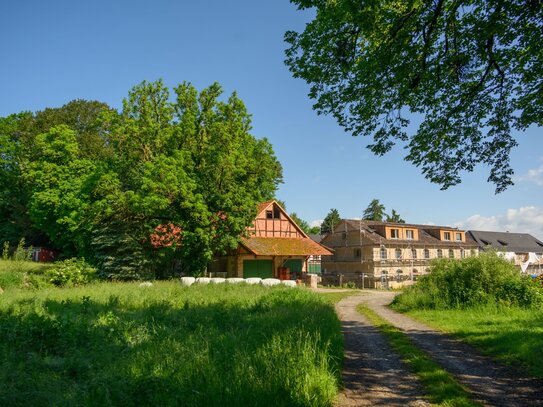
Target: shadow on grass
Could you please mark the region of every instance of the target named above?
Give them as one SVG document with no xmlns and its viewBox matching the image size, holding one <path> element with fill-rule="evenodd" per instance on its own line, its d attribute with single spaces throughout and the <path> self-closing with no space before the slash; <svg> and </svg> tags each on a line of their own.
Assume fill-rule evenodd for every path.
<svg viewBox="0 0 543 407">
<path fill-rule="evenodd" d="M 114 295 L 105 302 L 98 302 L 87 296 L 66 300 L 45 299 L 40 306 L 29 300 L 2 312 L 0 316 L 0 356 L 2 360 L 0 376 L 0 404 L 13 406 L 32 405 L 115 405 L 131 406 L 152 405 L 182 405 L 189 406 L 212 405 L 278 405 L 293 406 L 330 404 L 337 388 L 338 366 L 342 353 L 338 322 L 332 307 L 320 301 L 311 301 L 307 296 L 282 299 L 280 295 L 269 294 L 256 303 L 200 303 L 188 300 L 180 304 L 161 299 L 140 307 L 126 306 Z"/>
</svg>

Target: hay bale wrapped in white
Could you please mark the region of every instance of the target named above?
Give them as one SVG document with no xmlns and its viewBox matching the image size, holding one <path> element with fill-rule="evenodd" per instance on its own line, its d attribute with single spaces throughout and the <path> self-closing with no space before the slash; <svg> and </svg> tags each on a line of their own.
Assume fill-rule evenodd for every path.
<svg viewBox="0 0 543 407">
<path fill-rule="evenodd" d="M 226 279 L 226 283 L 236 284 L 240 283 L 245 282 L 245 279 L 241 278 L 240 278 L 234 277 L 236 278 L 228 278 Z"/>
<path fill-rule="evenodd" d="M 209 284 L 211 279 L 208 277 L 197 277 L 195 283 L 198 284 Z"/>
<path fill-rule="evenodd" d="M 181 284 L 185 286 L 190 286 L 194 283 L 196 279 L 193 277 L 181 277 Z"/>
<path fill-rule="evenodd" d="M 290 287 L 295 287 L 297 286 L 296 281 L 292 280 L 283 280 L 282 279 L 281 284 Z"/>
<path fill-rule="evenodd" d="M 139 284 L 139 287 L 151 287 L 154 285 L 151 282 L 147 281 L 145 282 L 143 282 Z"/>
<path fill-rule="evenodd" d="M 263 280 L 261 278 L 257 277 L 253 277 L 245 279 L 245 282 L 248 284 L 261 284 L 259 283 Z"/>
<path fill-rule="evenodd" d="M 213 284 L 220 284 L 225 283 L 226 278 L 214 277 L 209 281 Z"/>
<path fill-rule="evenodd" d="M 264 286 L 275 286 L 280 284 L 281 282 L 281 280 L 273 278 L 266 278 L 261 281 L 261 284 Z"/>
</svg>

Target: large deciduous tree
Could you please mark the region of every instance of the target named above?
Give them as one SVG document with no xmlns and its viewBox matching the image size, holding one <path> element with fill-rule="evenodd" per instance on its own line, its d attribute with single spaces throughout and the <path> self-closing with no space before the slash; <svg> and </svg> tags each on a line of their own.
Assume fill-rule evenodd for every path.
<svg viewBox="0 0 543 407">
<path fill-rule="evenodd" d="M 103 275 L 118 279 L 146 278 L 151 275 L 167 277 L 174 271 L 196 274 L 202 271 L 213 254 L 235 248 L 255 216 L 258 203 L 272 199 L 282 176 L 282 169 L 269 142 L 252 136 L 250 116 L 241 100 L 234 94 L 224 101 L 220 100 L 222 89 L 217 83 L 199 92 L 188 82 L 175 87 L 175 99 L 161 81 L 142 83 L 132 89 L 118 112 L 98 102 L 74 101 L 60 108 L 48 109 L 35 114 L 23 113 L 0 119 L 0 216 L 0 240 L 8 240 L 5 236 L 27 237 L 23 228 L 35 229 L 46 237 L 49 244 L 68 255 L 82 255 L 98 266 Z M 25 214 L 24 221 L 13 224 L 19 213 Z"/>
<path fill-rule="evenodd" d="M 513 171 L 509 164 L 510 150 L 518 144 L 511 134 L 512 129 L 523 130 L 532 125 L 543 126 L 543 8 L 541 0 L 436 0 L 428 1 L 290 0 L 300 8 L 316 8 L 316 16 L 301 33 L 287 32 L 284 39 L 291 45 L 286 52 L 286 63 L 295 76 L 302 78 L 310 84 L 310 97 L 316 100 L 314 107 L 318 113 L 332 114 L 345 129 L 355 135 L 373 136 L 373 142 L 367 147 L 377 155 L 384 155 L 399 141 L 408 151 L 405 159 L 420 167 L 425 177 L 445 189 L 460 182 L 462 171 L 472 172 L 478 163 L 490 168 L 488 181 L 495 184 L 497 193 L 511 185 Z"/>
</svg>

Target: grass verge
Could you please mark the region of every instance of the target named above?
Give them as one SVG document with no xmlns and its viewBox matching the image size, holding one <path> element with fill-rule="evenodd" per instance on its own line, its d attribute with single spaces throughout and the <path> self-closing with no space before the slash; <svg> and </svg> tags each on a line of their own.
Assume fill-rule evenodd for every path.
<svg viewBox="0 0 543 407">
<path fill-rule="evenodd" d="M 543 329 L 543 309 L 525 309 L 516 307 L 494 306 L 485 306 L 475 308 L 455 310 L 415 310 L 407 312 L 408 315 L 440 330 L 447 332 L 479 349 L 483 354 L 493 357 L 506 364 L 520 365 L 532 376 L 543 378 Z"/>
<path fill-rule="evenodd" d="M 393 349 L 398 353 L 409 369 L 415 373 L 422 383 L 431 402 L 443 406 L 467 407 L 470 406 L 481 406 L 481 404 L 474 402 L 463 388 L 449 373 L 434 362 L 422 351 L 412 343 L 410 339 L 400 330 L 390 324 L 366 306 L 361 304 L 357 307 L 357 311 L 369 318 L 372 323 L 385 335 Z"/>
<path fill-rule="evenodd" d="M 136 283 L 103 283 L 68 289 L 50 288 L 34 291 L 12 289 L 3 293 L 0 307 L 0 405 L 21 406 L 50 405 L 121 406 L 236 406 L 245 405 L 278 406 L 330 406 L 337 395 L 343 349 L 340 324 L 331 304 L 309 290 L 241 285 L 218 285 L 183 287 L 178 282 L 159 282 L 150 287 L 141 287 Z"/>
</svg>

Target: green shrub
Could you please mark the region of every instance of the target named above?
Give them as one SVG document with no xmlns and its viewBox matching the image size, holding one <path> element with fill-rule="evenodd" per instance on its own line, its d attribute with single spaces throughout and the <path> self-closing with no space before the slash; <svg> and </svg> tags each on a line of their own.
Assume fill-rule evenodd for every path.
<svg viewBox="0 0 543 407">
<path fill-rule="evenodd" d="M 47 275 L 51 283 L 58 286 L 63 286 L 67 285 L 74 286 L 88 283 L 95 279 L 96 275 L 96 271 L 93 267 L 86 263 L 84 259 L 79 259 L 74 258 L 66 260 L 60 262 L 54 263 L 52 267 L 48 270 Z"/>
<path fill-rule="evenodd" d="M 511 306 L 531 307 L 543 305 L 543 290 L 529 277 L 521 275 L 520 271 L 515 265 L 493 253 L 486 253 L 460 260 L 439 259 L 432 264 L 430 274 L 420 278 L 417 284 L 407 289 L 395 299 L 394 305 L 401 310 L 422 309 L 444 309 L 467 308 L 481 305 L 494 304 L 500 304 Z"/>
</svg>

